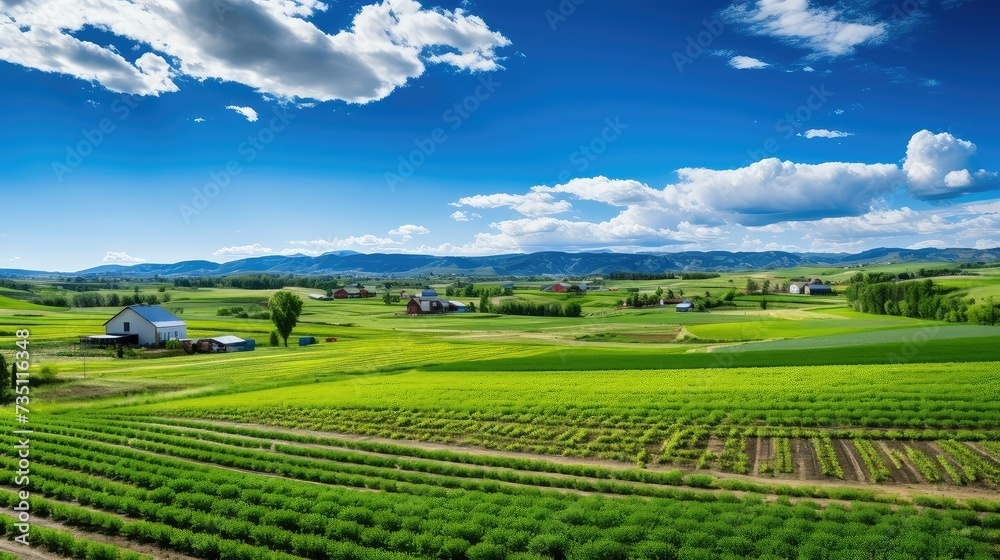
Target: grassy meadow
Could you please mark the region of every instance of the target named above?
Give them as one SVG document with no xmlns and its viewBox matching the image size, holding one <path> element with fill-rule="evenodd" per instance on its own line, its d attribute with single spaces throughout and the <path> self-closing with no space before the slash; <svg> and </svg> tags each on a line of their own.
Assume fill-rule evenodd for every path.
<svg viewBox="0 0 1000 560">
<path fill-rule="evenodd" d="M 31 303 L 33 296 L 66 293 L 53 281 L 35 283 L 33 292 L 0 288 L 0 351 L 12 358 L 16 331 L 29 328 L 33 380 L 30 403 L 33 539 L 41 554 L 95 558 L 938 558 L 991 558 L 1000 554 L 1000 329 L 854 312 L 842 296 L 770 295 L 739 296 L 730 304 L 703 312 L 677 313 L 672 306 L 621 307 L 630 290 L 719 296 L 752 280 L 779 283 L 803 276 L 845 283 L 858 269 L 811 268 L 722 275 L 711 279 L 608 282 L 608 289 L 580 296 L 546 293 L 523 281 L 513 297 L 537 303 L 581 303 L 582 317 L 507 316 L 485 313 L 406 317 L 405 302 L 386 305 L 381 298 L 319 301 L 307 297 L 318 290 L 291 288 L 305 303 L 288 347 L 268 345 L 271 321 L 218 316 L 219 307 L 260 307 L 276 290 L 175 287 L 171 284 L 138 284 L 140 294 L 156 294 L 187 324 L 189 338 L 229 334 L 257 340 L 255 352 L 187 355 L 181 351 L 145 351 L 120 360 L 109 351 L 80 349 L 78 336 L 103 333 L 103 323 L 121 308 L 59 308 Z M 1000 294 L 1000 268 L 938 281 L 977 298 Z M 0 497 L 15 506 L 15 458 L 7 455 Z M 16 445 L 14 410 L 6 406 L 0 440 Z M 8 540 L 17 534 L 10 508 L 0 518 Z M 320 343 L 300 348 L 297 336 L 315 336 Z"/>
</svg>

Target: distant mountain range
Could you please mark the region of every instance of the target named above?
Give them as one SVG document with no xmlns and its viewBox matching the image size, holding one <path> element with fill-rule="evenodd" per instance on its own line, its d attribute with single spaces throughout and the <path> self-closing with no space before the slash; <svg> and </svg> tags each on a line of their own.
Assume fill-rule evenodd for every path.
<svg viewBox="0 0 1000 560">
<path fill-rule="evenodd" d="M 804 266 L 844 266 L 928 262 L 952 263 L 973 262 L 1000 262 L 1000 248 L 984 250 L 960 248 L 946 249 L 919 249 L 879 248 L 856 254 L 826 253 L 691 251 L 676 253 L 645 253 L 631 254 L 604 252 L 582 253 L 546 252 L 475 257 L 438 256 L 405 254 L 369 254 L 341 251 L 315 256 L 263 256 L 221 263 L 202 260 L 186 261 L 171 264 L 105 265 L 70 273 L 0 269 L 0 277 L 103 276 L 146 278 L 150 277 L 213 276 L 256 274 L 404 276 L 446 275 L 451 274 L 475 276 L 577 276 L 620 272 L 711 271 L 715 272 L 790 268 Z"/>
</svg>

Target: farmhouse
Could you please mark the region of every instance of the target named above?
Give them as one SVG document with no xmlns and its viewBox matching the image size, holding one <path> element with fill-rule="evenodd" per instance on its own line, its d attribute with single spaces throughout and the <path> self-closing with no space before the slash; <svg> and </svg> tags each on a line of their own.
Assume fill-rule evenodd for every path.
<svg viewBox="0 0 1000 560">
<path fill-rule="evenodd" d="M 373 297 L 374 294 L 365 288 L 341 288 L 333 292 L 334 299 L 365 298 Z"/>
<path fill-rule="evenodd" d="M 106 340 L 110 337 L 115 337 L 121 341 L 111 344 L 135 344 L 143 346 L 152 346 L 164 343 L 169 340 L 187 339 L 186 323 L 160 306 L 134 305 L 125 308 L 105 323 L 106 333 L 104 337 L 86 337 L 93 343 L 101 344 L 100 339 Z"/>
<path fill-rule="evenodd" d="M 789 294 L 797 294 L 795 295 L 803 294 L 805 288 L 808 284 L 804 282 L 794 282 L 789 285 Z"/>
<path fill-rule="evenodd" d="M 442 301 L 437 296 L 429 297 L 420 296 L 411 298 L 407 305 L 407 314 L 438 314 L 448 312 L 448 302 Z"/>
<path fill-rule="evenodd" d="M 676 305 L 676 312 L 690 312 L 694 307 L 691 302 L 687 300 L 683 300 L 682 302 Z"/>
</svg>

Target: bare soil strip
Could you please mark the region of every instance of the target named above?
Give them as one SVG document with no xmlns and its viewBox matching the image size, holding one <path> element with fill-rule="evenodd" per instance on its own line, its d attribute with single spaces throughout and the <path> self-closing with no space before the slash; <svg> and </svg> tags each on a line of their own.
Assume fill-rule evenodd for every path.
<svg viewBox="0 0 1000 560">
<path fill-rule="evenodd" d="M 844 480 L 849 480 L 867 483 L 871 483 L 871 479 L 866 467 L 863 466 L 857 455 L 857 451 L 850 440 L 845 440 L 835 439 L 831 440 L 839 463 L 840 463 L 844 473 Z"/>
</svg>

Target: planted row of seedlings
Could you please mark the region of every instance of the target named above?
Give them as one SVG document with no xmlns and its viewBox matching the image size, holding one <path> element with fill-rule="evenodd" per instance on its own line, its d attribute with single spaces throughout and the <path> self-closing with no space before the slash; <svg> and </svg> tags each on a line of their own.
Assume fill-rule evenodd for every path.
<svg viewBox="0 0 1000 560">
<path fill-rule="evenodd" d="M 441 495 L 370 494 L 329 488 L 196 466 L 162 457 L 143 467 L 142 453 L 129 450 L 116 462 L 108 445 L 78 442 L 95 450 L 44 442 L 39 447 L 86 457 L 75 459 L 86 484 L 118 484 L 115 493 L 75 490 L 75 497 L 101 509 L 135 499 L 134 511 L 158 521 L 123 522 L 125 536 L 207 558 L 243 558 L 226 536 L 240 536 L 270 550 L 247 551 L 256 558 L 284 558 L 282 549 L 307 558 L 337 557 L 400 558 L 412 555 L 460 558 L 649 557 L 684 555 L 760 555 L 782 550 L 817 551 L 830 548 L 816 529 L 824 523 L 850 528 L 850 538 L 833 546 L 833 550 L 849 550 L 854 539 L 893 532 L 901 543 L 930 542 L 928 554 L 952 554 L 961 550 L 987 550 L 989 528 L 943 514 L 914 529 L 906 518 L 922 515 L 913 510 L 894 512 L 887 506 L 868 506 L 819 508 L 813 503 L 768 505 L 760 499 L 729 499 L 706 503 L 669 501 L 612 501 L 544 493 L 512 496 L 475 492 L 452 491 Z M 126 476 L 135 486 L 112 482 L 100 479 L 110 476 Z M 964 528 L 970 533 L 958 539 L 939 538 Z M 100 526 L 113 530 L 114 524 L 87 520 L 88 528 Z M 362 542 L 365 549 L 348 548 L 352 539 Z"/>
</svg>

